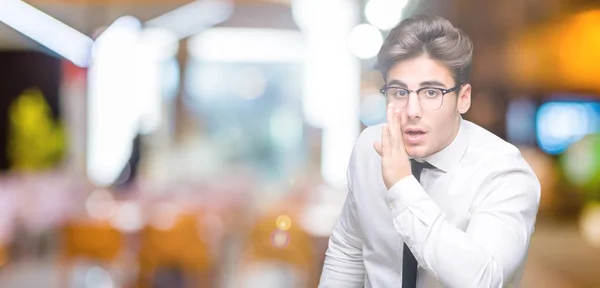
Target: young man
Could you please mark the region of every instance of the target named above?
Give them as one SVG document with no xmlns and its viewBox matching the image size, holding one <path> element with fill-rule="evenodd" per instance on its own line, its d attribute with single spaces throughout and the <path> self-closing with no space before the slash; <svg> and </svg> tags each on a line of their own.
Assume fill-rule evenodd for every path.
<svg viewBox="0 0 600 288">
<path fill-rule="evenodd" d="M 379 65 L 386 84 L 381 90 L 388 102 L 387 123 L 365 129 L 356 142 L 348 168 L 348 195 L 343 209 L 331 236 L 319 287 L 460 287 L 517 287 L 521 279 L 530 239 L 533 232 L 540 196 L 540 184 L 532 170 L 515 147 L 473 123 L 462 119 L 461 115 L 469 109 L 471 101 L 471 87 L 468 82 L 473 46 L 468 36 L 442 17 L 419 15 L 402 21 L 390 34 L 379 52 Z"/>
</svg>

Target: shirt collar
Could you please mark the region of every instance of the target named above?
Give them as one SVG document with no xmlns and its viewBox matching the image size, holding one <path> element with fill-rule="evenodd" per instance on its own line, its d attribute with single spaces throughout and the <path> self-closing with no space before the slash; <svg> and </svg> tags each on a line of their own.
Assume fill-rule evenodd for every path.
<svg viewBox="0 0 600 288">
<path fill-rule="evenodd" d="M 460 124 L 458 133 L 454 140 L 447 146 L 441 150 L 431 155 L 427 156 L 422 159 L 426 161 L 442 171 L 447 172 L 459 164 L 464 154 L 465 154 L 468 143 L 469 138 L 468 127 L 465 120 L 464 121 L 461 116 L 460 120 Z"/>
</svg>

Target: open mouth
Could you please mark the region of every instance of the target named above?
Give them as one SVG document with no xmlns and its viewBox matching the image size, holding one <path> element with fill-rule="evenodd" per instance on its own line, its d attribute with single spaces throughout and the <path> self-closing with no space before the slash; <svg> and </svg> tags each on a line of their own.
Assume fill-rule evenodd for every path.
<svg viewBox="0 0 600 288">
<path fill-rule="evenodd" d="M 424 137 L 426 133 L 424 131 L 420 130 L 414 130 L 410 129 L 405 132 L 405 140 L 408 140 L 409 143 L 413 143 L 421 141 Z"/>
<path fill-rule="evenodd" d="M 408 131 L 407 134 L 412 137 L 421 135 L 426 134 L 422 131 Z"/>
</svg>

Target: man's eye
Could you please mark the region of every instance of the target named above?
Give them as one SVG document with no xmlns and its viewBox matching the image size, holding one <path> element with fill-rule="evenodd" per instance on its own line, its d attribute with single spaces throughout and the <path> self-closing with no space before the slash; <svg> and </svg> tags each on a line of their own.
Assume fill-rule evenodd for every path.
<svg viewBox="0 0 600 288">
<path fill-rule="evenodd" d="M 404 97 L 408 95 L 408 92 L 406 90 L 402 89 L 398 89 L 397 91 L 396 89 L 395 95 L 398 97 Z"/>
<path fill-rule="evenodd" d="M 439 90 L 435 89 L 425 89 L 423 92 L 425 96 L 433 98 L 441 95 L 441 92 Z"/>
</svg>

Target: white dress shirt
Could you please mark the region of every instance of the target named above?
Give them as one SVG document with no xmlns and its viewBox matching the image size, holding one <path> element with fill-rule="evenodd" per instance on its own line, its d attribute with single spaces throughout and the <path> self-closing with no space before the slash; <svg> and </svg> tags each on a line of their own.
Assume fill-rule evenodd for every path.
<svg viewBox="0 0 600 288">
<path fill-rule="evenodd" d="M 420 184 L 413 175 L 402 179 L 389 190 L 384 185 L 381 170 L 381 158 L 373 148 L 373 142 L 381 140 L 381 125 L 366 128 L 356 142 L 348 168 L 348 194 L 339 219 L 331 235 L 319 287 L 402 287 L 403 246 L 405 241 L 419 263 L 417 287 L 455 287 L 459 288 L 518 287 L 521 280 L 531 236 L 533 232 L 540 198 L 540 185 L 538 179 L 517 148 L 474 123 L 462 119 L 459 133 L 452 143 L 442 150 L 423 159 L 437 168 L 422 170 Z"/>
</svg>

